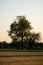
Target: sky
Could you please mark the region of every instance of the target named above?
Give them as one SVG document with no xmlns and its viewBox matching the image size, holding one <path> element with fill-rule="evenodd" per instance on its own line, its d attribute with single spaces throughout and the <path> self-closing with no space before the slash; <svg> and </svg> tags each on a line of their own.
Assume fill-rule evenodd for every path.
<svg viewBox="0 0 43 65">
<path fill-rule="evenodd" d="M 11 42 L 11 39 L 8 35 L 7 29 L 8 30 L 9 30 L 11 23 L 15 20 L 16 16 L 23 15 L 27 16 L 26 17 L 30 22 L 33 28 L 34 33 L 35 32 L 39 32 L 41 36 L 41 42 L 43 42 L 43 0 L 0 0 L 0 41 L 4 41 Z"/>
</svg>

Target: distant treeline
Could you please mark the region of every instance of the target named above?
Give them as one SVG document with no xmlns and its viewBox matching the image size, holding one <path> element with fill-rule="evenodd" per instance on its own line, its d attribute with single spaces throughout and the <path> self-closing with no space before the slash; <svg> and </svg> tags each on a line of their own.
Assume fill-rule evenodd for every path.
<svg viewBox="0 0 43 65">
<path fill-rule="evenodd" d="M 26 49 L 31 50 L 29 49 L 38 50 L 43 50 L 43 43 L 34 43 L 27 41 L 23 42 L 23 46 L 22 47 L 22 42 L 18 41 L 19 42 L 13 42 L 9 43 L 5 42 L 0 42 L 0 49 L 15 49 L 19 50 L 22 49 Z"/>
</svg>

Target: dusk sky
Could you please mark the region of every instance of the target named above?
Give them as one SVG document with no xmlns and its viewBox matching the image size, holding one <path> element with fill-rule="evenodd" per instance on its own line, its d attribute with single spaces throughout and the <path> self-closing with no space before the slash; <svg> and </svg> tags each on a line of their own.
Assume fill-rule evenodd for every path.
<svg viewBox="0 0 43 65">
<path fill-rule="evenodd" d="M 15 20 L 16 16 L 23 15 L 27 16 L 26 17 L 30 22 L 33 28 L 33 31 L 36 32 L 40 32 L 41 38 L 42 43 L 43 41 L 43 0 L 0 0 L 0 41 L 5 41 L 10 42 L 11 40 L 9 36 L 8 35 L 7 29 L 8 31 L 10 27 L 10 24 Z"/>
</svg>

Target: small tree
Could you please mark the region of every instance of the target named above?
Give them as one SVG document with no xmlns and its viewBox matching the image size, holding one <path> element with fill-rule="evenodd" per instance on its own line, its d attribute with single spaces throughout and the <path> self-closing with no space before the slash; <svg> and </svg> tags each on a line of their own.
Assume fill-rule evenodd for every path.
<svg viewBox="0 0 43 65">
<path fill-rule="evenodd" d="M 36 44 L 34 43 L 38 43 L 40 39 L 40 34 L 38 33 L 31 33 L 30 37 L 29 38 L 29 48 L 34 48 Z"/>
</svg>

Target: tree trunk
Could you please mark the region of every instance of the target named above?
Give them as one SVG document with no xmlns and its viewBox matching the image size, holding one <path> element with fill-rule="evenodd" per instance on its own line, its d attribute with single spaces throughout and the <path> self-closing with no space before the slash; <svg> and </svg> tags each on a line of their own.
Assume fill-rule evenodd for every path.
<svg viewBox="0 0 43 65">
<path fill-rule="evenodd" d="M 21 42 L 22 40 L 21 46 L 22 50 L 24 48 L 23 43 L 23 29 L 22 31 L 21 35 L 22 33 L 21 40 L 22 38 Z"/>
<path fill-rule="evenodd" d="M 23 42 L 23 28 L 22 30 L 22 44 Z"/>
</svg>

